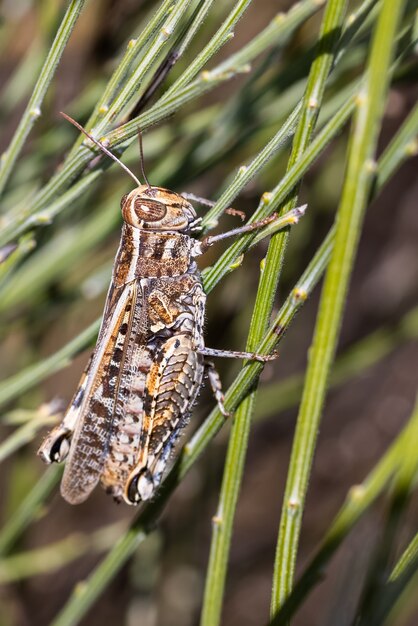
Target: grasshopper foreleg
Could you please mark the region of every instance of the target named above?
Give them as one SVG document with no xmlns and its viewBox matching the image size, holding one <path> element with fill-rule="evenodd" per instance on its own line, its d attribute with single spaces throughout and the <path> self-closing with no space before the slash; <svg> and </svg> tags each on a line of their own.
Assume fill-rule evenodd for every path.
<svg viewBox="0 0 418 626">
<path fill-rule="evenodd" d="M 294 224 L 298 223 L 299 219 L 304 215 L 306 209 L 306 205 L 295 208 L 281 216 L 277 212 L 267 217 L 245 225 L 220 234 L 206 236 L 196 245 L 196 254 L 203 254 L 210 247 L 219 241 L 232 237 L 237 236 L 255 231 L 259 231 L 271 225 L 275 226 L 275 232 Z"/>
</svg>

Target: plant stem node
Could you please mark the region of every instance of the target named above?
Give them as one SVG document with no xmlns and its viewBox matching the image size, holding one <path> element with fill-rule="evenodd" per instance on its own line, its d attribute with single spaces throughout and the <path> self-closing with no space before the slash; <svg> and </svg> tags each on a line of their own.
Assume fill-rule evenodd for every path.
<svg viewBox="0 0 418 626">
<path fill-rule="evenodd" d="M 367 100 L 367 96 L 365 92 L 364 91 L 360 91 L 357 95 L 355 99 L 355 102 L 357 107 L 363 107 Z"/>
<path fill-rule="evenodd" d="M 358 484 L 360 485 L 354 485 L 349 491 L 349 495 L 352 501 L 358 501 L 363 499 L 366 490 L 362 484 Z"/>
<path fill-rule="evenodd" d="M 234 270 L 241 266 L 244 256 L 243 254 L 240 254 L 234 262 L 230 264 L 229 269 L 230 267 L 230 271 Z"/>
<path fill-rule="evenodd" d="M 274 23 L 279 25 L 284 22 L 286 18 L 286 14 L 283 12 L 279 12 L 272 20 Z"/>
<path fill-rule="evenodd" d="M 365 161 L 365 170 L 369 173 L 373 173 L 377 172 L 377 162 L 373 159 L 370 158 Z"/>
<path fill-rule="evenodd" d="M 414 139 L 405 146 L 405 153 L 409 156 L 413 156 L 417 154 L 418 154 L 418 140 Z"/>
<path fill-rule="evenodd" d="M 307 300 L 308 295 L 306 291 L 302 289 L 298 288 L 297 288 L 293 290 L 292 295 L 293 299 L 297 302 L 303 302 Z"/>
<path fill-rule="evenodd" d="M 160 32 L 164 39 L 168 39 L 172 34 L 174 32 L 170 29 L 166 27 L 163 27 Z"/>
<path fill-rule="evenodd" d="M 312 110 L 315 110 L 319 108 L 319 103 L 317 98 L 315 97 L 311 97 L 308 102 L 308 108 Z"/>
<path fill-rule="evenodd" d="M 261 200 L 264 204 L 268 204 L 270 201 L 272 197 L 272 193 L 270 192 L 264 192 L 261 198 Z"/>
<path fill-rule="evenodd" d="M 291 515 L 294 515 L 300 511 L 301 507 L 301 503 L 300 499 L 294 496 L 289 499 L 287 504 L 288 510 Z"/>
</svg>

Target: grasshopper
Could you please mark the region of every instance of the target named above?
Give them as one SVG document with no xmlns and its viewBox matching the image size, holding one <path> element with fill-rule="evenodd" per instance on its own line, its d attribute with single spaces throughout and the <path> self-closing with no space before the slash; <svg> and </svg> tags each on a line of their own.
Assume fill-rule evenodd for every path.
<svg viewBox="0 0 418 626">
<path fill-rule="evenodd" d="M 38 452 L 46 463 L 66 461 L 60 493 L 71 505 L 83 502 L 99 482 L 116 500 L 135 505 L 152 498 L 166 470 L 175 441 L 187 423 L 206 371 L 220 409 L 226 415 L 219 377 L 208 357 L 235 357 L 266 362 L 277 356 L 209 349 L 205 346 L 203 333 L 206 297 L 195 259 L 219 240 L 264 227 L 276 219 L 277 215 L 198 241 L 193 235 L 199 232 L 201 220 L 186 197 L 164 188 L 144 184 L 104 146 L 85 131 L 77 122 L 64 115 L 98 147 L 122 166 L 138 185 L 121 199 L 123 227 L 96 346 L 62 422 L 47 435 Z"/>
</svg>

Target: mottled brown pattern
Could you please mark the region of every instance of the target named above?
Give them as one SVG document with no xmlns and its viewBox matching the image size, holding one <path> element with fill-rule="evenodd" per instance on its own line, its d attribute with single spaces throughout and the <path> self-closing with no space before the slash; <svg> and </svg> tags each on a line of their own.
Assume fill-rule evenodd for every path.
<svg viewBox="0 0 418 626">
<path fill-rule="evenodd" d="M 141 186 L 122 199 L 122 213 L 125 220 L 97 345 L 79 388 L 61 425 L 52 431 L 41 448 L 42 457 L 48 461 L 64 459 L 69 445 L 64 443 L 72 437 L 61 488 L 62 496 L 73 504 L 83 501 L 99 481 L 116 498 L 132 503 L 151 497 L 159 483 L 175 439 L 188 417 L 203 378 L 202 334 L 204 318 L 205 297 L 194 259 L 194 240 L 186 233 L 197 218 L 191 205 L 179 195 L 160 188 Z"/>
<path fill-rule="evenodd" d="M 135 298 L 136 288 L 133 286 L 127 289 L 125 305 L 116 309 L 107 333 L 104 334 L 93 355 L 91 370 L 81 410 L 83 418 L 78 421 L 74 434 L 61 485 L 61 493 L 66 500 L 72 503 L 77 503 L 84 500 L 98 481 L 103 468 L 104 460 L 104 454 L 109 436 L 109 417 L 113 414 L 115 398 L 115 377 L 110 376 L 110 370 L 119 364 L 119 356 L 123 354 L 120 347 L 121 339 L 119 329 L 122 324 L 129 322 L 131 308 L 131 300 Z"/>
<path fill-rule="evenodd" d="M 113 277 L 114 284 L 118 286 L 125 284 L 130 274 L 134 273 L 137 276 L 151 277 L 180 276 L 186 273 L 190 264 L 190 237 L 176 233 L 158 233 L 141 231 L 138 235 L 135 231 L 134 227 L 124 224 L 122 232 L 121 241 L 115 260 L 115 269 Z"/>
</svg>

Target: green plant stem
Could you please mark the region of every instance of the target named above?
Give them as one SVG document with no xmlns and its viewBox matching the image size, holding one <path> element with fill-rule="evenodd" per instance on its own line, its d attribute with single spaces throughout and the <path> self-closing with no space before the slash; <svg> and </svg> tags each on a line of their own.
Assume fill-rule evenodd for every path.
<svg viewBox="0 0 418 626">
<path fill-rule="evenodd" d="M 418 306 L 408 312 L 401 320 L 394 325 L 380 328 L 349 347 L 344 353 L 337 357 L 330 375 L 330 388 L 338 386 L 350 379 L 359 377 L 363 372 L 374 366 L 404 343 L 418 339 Z M 302 373 L 289 377 L 277 383 L 264 384 L 256 406 L 255 419 L 261 421 L 273 416 L 298 404 L 302 395 L 304 378 Z"/>
<path fill-rule="evenodd" d="M 155 502 L 147 506 L 138 516 L 127 533 L 119 541 L 91 575 L 82 590 L 82 599 L 75 591 L 54 623 L 54 626 L 66 626 L 74 624 L 85 614 L 118 570 L 134 552 L 136 548 L 147 535 L 146 528 L 152 527 L 168 496 L 197 460 L 225 422 L 225 418 L 216 407 L 188 443 L 184 447 L 177 463 L 164 482 Z M 286 329 L 317 284 L 324 272 L 331 253 L 333 242 L 332 230 L 320 247 L 283 305 L 262 342 L 256 349 L 267 353 L 275 348 L 279 339 L 283 337 Z M 312 566 L 313 574 L 307 573 L 307 581 L 312 585 L 318 578 L 318 571 L 351 527 L 382 489 L 379 485 L 386 482 L 384 475 L 392 475 L 393 463 L 390 458 L 375 469 L 372 488 L 376 492 L 375 496 L 371 493 L 362 510 L 358 510 L 358 497 L 341 516 L 330 530 L 322 551 Z M 262 364 L 253 362 L 246 365 L 241 371 L 226 393 L 225 402 L 228 409 L 232 411 L 241 402 L 257 379 L 262 369 Z M 417 127 L 409 127 L 411 135 L 403 134 L 403 128 L 399 131 L 403 138 L 405 149 L 400 151 L 396 136 L 389 146 L 382 158 L 386 157 L 385 177 L 377 178 L 381 187 L 375 189 L 375 193 L 380 190 L 409 152 L 408 148 L 417 131 Z M 305 582 L 302 586 L 302 593 L 306 592 L 308 586 Z M 353 490 L 352 495 L 359 494 L 360 490 Z M 402 441 L 399 441 L 398 452 L 402 447 Z M 37 493 L 37 485 L 33 490 Z M 0 534 L 0 547 L 2 543 Z"/>
<path fill-rule="evenodd" d="M 311 589 L 322 580 L 325 566 L 345 538 L 362 516 L 376 500 L 391 480 L 394 474 L 402 463 L 404 449 L 415 428 L 415 424 L 409 421 L 383 456 L 361 484 L 353 486 L 349 491 L 345 502 L 337 514 L 322 540 L 319 548 L 303 572 L 300 578 L 278 614 L 270 621 L 270 626 L 278 626 L 284 624 L 289 620 L 306 597 Z"/>
<path fill-rule="evenodd" d="M 2 156 L 0 166 L 0 196 L 3 191 L 8 180 L 13 170 L 15 163 L 30 132 L 35 122 L 41 116 L 41 107 L 47 90 L 78 17 L 86 1 L 87 0 L 72 0 L 65 14 L 53 43 L 50 49 L 28 104 L 18 126 L 9 146 Z"/>
<path fill-rule="evenodd" d="M 272 626 L 285 623 L 293 614 L 315 584 L 321 580 L 324 567 L 344 539 L 363 514 L 379 495 L 391 477 L 398 464 L 397 457 L 402 455 L 402 451 L 406 441 L 410 436 L 408 425 L 365 481 L 359 486 L 352 489 L 345 503 L 327 532 L 318 551 L 303 573 L 281 611 L 272 622 Z M 376 182 L 373 188 L 373 197 L 380 193 L 383 187 L 406 158 L 415 154 L 416 148 L 416 142 L 415 138 L 418 131 L 418 105 L 416 105 L 379 160 Z M 415 335 L 417 324 L 416 310 L 412 310 L 401 323 L 401 336 L 411 337 Z M 380 349 L 387 344 L 386 340 L 382 342 L 381 337 L 377 335 L 372 338 L 372 345 L 367 347 L 367 360 L 370 356 L 371 348 L 375 351 L 377 339 Z M 331 231 L 329 235 L 331 248 L 335 234 Z M 351 360 L 349 356 L 348 361 L 349 370 Z M 303 282 L 299 287 L 303 289 Z M 342 371 L 346 369 L 345 363 Z"/>
<path fill-rule="evenodd" d="M 206 579 L 201 621 L 201 626 L 217 626 L 220 622 L 227 567 L 236 508 L 243 474 L 251 422 L 256 395 L 256 388 L 246 397 L 236 412 L 231 430 L 217 512 L 213 520 L 212 538 Z M 296 130 L 291 154 L 289 159 L 288 170 L 298 161 L 309 143 L 313 132 L 322 100 L 327 78 L 332 65 L 334 51 L 345 10 L 346 0 L 328 0 L 319 37 L 317 56 L 311 68 Z M 249 332 L 246 349 L 252 352 L 265 335 L 270 316 L 283 262 L 289 232 L 284 231 L 276 234 L 272 237 L 261 276 Z M 291 197 L 280 209 L 280 215 L 296 207 L 298 189 L 294 189 Z"/>
<path fill-rule="evenodd" d="M 263 218 L 274 212 L 287 197 L 298 183 L 308 169 L 329 143 L 341 130 L 351 115 L 356 105 L 356 93 L 359 88 L 359 83 L 354 83 L 352 96 L 348 95 L 335 114 L 316 136 L 303 153 L 300 158 L 287 172 L 272 192 L 263 194 L 259 204 L 249 221 L 255 221 Z M 248 247 L 256 235 L 248 234 L 237 239 L 220 257 L 213 266 L 204 271 L 205 284 L 209 290 L 225 275 L 236 267 L 237 261 Z M 230 202 L 233 196 L 226 191 L 211 210 L 205 215 L 204 225 L 216 223 L 217 218 L 228 205 L 224 206 L 226 198 Z M 248 172 L 243 168 L 237 175 L 231 185 L 235 187 L 234 192 L 243 187 L 248 182 L 245 177 L 251 178 L 252 173 L 248 167 Z M 391 75 L 403 54 L 402 52 L 390 71 Z M 258 156 L 261 158 L 262 151 Z M 287 123 L 292 119 L 288 118 Z"/>
<path fill-rule="evenodd" d="M 225 191 L 213 207 L 205 216 L 202 223 L 206 226 L 216 222 L 218 218 L 243 188 L 261 168 L 270 151 L 278 149 L 286 139 L 286 135 L 291 133 L 302 107 L 301 101 L 293 110 L 281 128 L 254 160 L 247 166 L 240 167 L 230 186 Z M 278 15 L 272 23 L 252 42 L 241 51 L 234 55 L 225 63 L 219 66 L 218 70 L 224 70 L 240 66 L 249 60 L 249 52 L 253 53 L 252 46 L 265 45 L 265 37 L 271 37 L 273 26 L 277 29 L 277 23 L 283 27 L 277 33 L 277 37 L 284 37 L 288 31 L 289 23 L 299 17 L 299 11 L 304 10 L 303 15 L 310 8 L 297 4 L 286 16 Z M 365 14 L 374 0 L 365 0 L 356 12 L 349 16 L 338 47 L 338 54 L 340 59 L 346 51 L 350 42 L 354 37 L 361 24 Z M 310 108 L 311 112 L 309 116 L 314 121 L 318 112 L 318 108 L 314 93 Z M 333 58 L 334 63 L 333 68 L 337 64 Z M 286 128 L 290 129 L 285 132 Z"/>
<path fill-rule="evenodd" d="M 14 432 L 0 444 L 0 463 L 2 462 L 20 448 L 31 441 L 40 430 L 46 426 L 56 425 L 56 420 L 54 417 L 48 416 L 41 417 L 37 416 L 21 426 L 13 431 Z"/>
<path fill-rule="evenodd" d="M 35 240 L 32 238 L 32 234 L 30 232 L 20 238 L 15 247 L 12 243 L 12 251 L 0 265 L 0 291 L 2 291 L 4 285 L 15 269 L 31 251 L 35 248 L 36 244 Z"/>
<path fill-rule="evenodd" d="M 34 76 L 41 70 L 44 57 L 44 45 L 36 38 L 31 44 L 19 65 L 7 83 L 2 86 L 2 91 L 0 95 L 0 112 L 4 117 L 23 101 L 30 91 L 30 87 Z"/>
<path fill-rule="evenodd" d="M 138 92 L 139 88 L 143 82 L 145 76 L 160 58 L 168 43 L 173 37 L 191 4 L 191 0 L 178 0 L 175 5 L 174 10 L 165 13 L 163 25 L 155 32 L 155 36 L 153 40 L 148 42 L 140 57 L 140 60 L 136 67 L 130 69 L 127 80 L 123 82 L 115 92 L 113 100 L 96 126 L 95 131 L 99 136 L 127 107 L 133 97 L 138 97 Z M 103 108 L 106 109 L 106 103 Z"/>
<path fill-rule="evenodd" d="M 403 3 L 385 0 L 379 17 L 363 84 L 356 101 L 357 109 L 349 151 L 347 171 L 338 213 L 335 243 L 330 263 L 327 271 L 318 314 L 296 429 L 284 498 L 275 562 L 271 611 L 273 616 L 281 609 L 292 588 L 303 509 L 329 373 L 334 356 L 350 277 L 360 235 L 363 217 L 375 170 L 374 156 L 388 84 L 389 71 L 397 25 L 401 15 Z"/>
<path fill-rule="evenodd" d="M 290 169 L 279 186 L 280 188 L 274 196 L 274 202 L 271 197 L 266 201 L 271 211 L 264 210 L 265 202 L 264 200 L 258 210 L 259 217 L 264 216 L 273 211 L 279 202 L 284 199 L 289 192 L 300 179 L 313 161 L 340 130 L 349 117 L 354 105 L 354 98 L 346 102 L 310 145 L 297 164 Z M 13 398 L 41 380 L 44 373 L 48 374 L 67 364 L 68 354 L 74 354 L 74 352 L 67 352 L 71 343 L 62 349 L 64 353 L 60 351 L 48 359 L 36 365 L 30 367 L 0 384 L 0 406 L 2 406 Z M 207 269 L 203 272 L 204 286 L 206 293 L 210 292 L 223 276 L 230 272 L 236 265 L 237 259 L 250 244 L 253 238 L 250 234 L 242 237 L 230 247 L 234 249 L 231 255 L 227 251 L 213 267 Z M 96 331 L 92 328 L 85 330 L 85 336 L 74 339 L 75 345 L 81 348 L 86 347 L 86 342 L 90 342 Z M 95 323 L 98 329 L 100 321 L 98 319 Z"/>
<path fill-rule="evenodd" d="M 43 247 L 31 255 L 30 259 L 15 272 L 13 277 L 1 291 L 0 306 L 0 313 L 16 310 L 27 302 L 31 302 L 40 290 L 54 280 L 62 279 L 65 274 L 84 253 L 92 250 L 97 243 L 103 240 L 119 222 L 120 218 L 117 208 L 119 203 L 120 193 L 112 195 L 100 211 L 88 216 L 75 226 L 70 226 L 63 232 L 59 233 Z"/>
<path fill-rule="evenodd" d="M 392 554 L 403 513 L 408 505 L 411 492 L 418 465 L 416 450 L 418 446 L 418 396 L 409 423 L 409 436 L 406 441 L 397 471 L 392 482 L 389 498 L 389 504 L 381 538 L 377 543 L 369 566 L 367 575 L 363 586 L 362 595 L 357 612 L 356 625 L 361 626 L 380 626 L 382 622 L 382 616 L 388 615 L 387 589 L 391 584 L 391 580 L 385 581 L 385 573 L 389 573 Z M 392 604 L 396 601 L 396 595 L 392 600 Z M 401 593 L 401 589 L 397 589 L 397 594 Z"/>
<path fill-rule="evenodd" d="M 60 196 L 66 189 L 71 181 L 80 175 L 93 158 L 95 153 L 83 144 L 74 155 L 66 161 L 65 165 L 34 198 L 26 212 L 16 215 L 12 212 L 4 217 L 0 238 L 0 246 L 12 241 L 35 223 L 45 223 L 38 217 L 48 213 L 46 209 L 51 202 L 61 202 Z M 160 105 L 159 102 L 137 118 L 102 137 L 101 141 L 108 142 L 110 148 L 115 148 L 136 136 L 139 127 L 144 130 L 172 114 L 191 100 L 203 94 L 237 75 L 241 70 L 219 73 L 213 72 L 205 73 Z M 101 173 L 97 171 L 87 174 L 91 177 L 97 176 Z M 99 171 L 110 164 L 106 163 L 98 168 Z M 78 184 L 82 185 L 83 180 Z"/>
<path fill-rule="evenodd" d="M 390 576 L 389 581 L 393 581 L 400 577 L 412 564 L 416 564 L 418 561 L 418 532 L 413 538 L 405 549 L 401 556 L 394 567 L 392 571 Z"/>
<path fill-rule="evenodd" d="M 90 345 L 96 337 L 99 330 L 101 319 L 95 321 L 86 329 L 62 348 L 54 354 L 33 366 L 31 366 L 6 380 L 0 383 L 0 406 L 4 406 L 14 398 L 20 396 L 26 391 L 51 374 L 60 370 L 67 366 L 75 355 Z"/>
<path fill-rule="evenodd" d="M 350 98 L 316 137 L 301 156 L 300 160 L 290 168 L 273 192 L 264 194 L 257 209 L 249 221 L 255 221 L 269 215 L 276 210 L 301 179 L 314 161 L 325 148 L 336 134 L 340 131 L 351 115 L 354 105 L 354 98 Z M 236 240 L 221 256 L 212 267 L 206 269 L 203 273 L 205 284 L 205 289 L 211 290 L 226 274 L 236 267 L 237 260 L 248 247 L 256 235 L 248 234 Z"/>
<path fill-rule="evenodd" d="M 164 101 L 186 86 L 218 51 L 224 45 L 233 37 L 233 29 L 244 13 L 252 0 L 239 0 L 235 5 L 221 26 L 213 36 L 208 43 L 171 87 L 166 92 L 161 100 Z"/>
<path fill-rule="evenodd" d="M 410 435 L 405 444 L 397 473 L 394 478 L 390 496 L 390 501 L 381 540 L 378 544 L 363 591 L 357 619 L 359 626 L 380 626 L 386 619 L 418 569 L 418 562 L 410 561 L 396 577 L 390 576 L 386 584 L 382 580 L 388 571 L 392 554 L 403 513 L 408 505 L 418 466 L 416 451 L 418 444 L 418 398 L 417 396 L 414 410 L 409 422 L 410 428 Z"/>
<path fill-rule="evenodd" d="M 138 127 L 144 130 L 173 113 L 185 103 L 235 76 L 241 69 L 233 64 L 234 54 L 229 59 L 210 72 L 206 72 L 167 101 L 160 108 L 159 101 L 143 114 L 102 138 L 113 148 L 123 144 L 128 140 L 136 136 Z M 60 195 L 74 178 L 80 175 L 92 158 L 94 153 L 89 149 L 82 145 L 76 153 L 68 158 L 62 168 L 36 196 L 28 205 L 27 209 L 23 214 L 16 216 L 13 211 L 5 217 L 0 234 L 0 246 L 12 241 L 19 235 L 35 224 L 41 224 L 43 220 L 37 218 L 37 214 L 45 215 L 47 208 L 52 202 L 60 203 Z M 260 45 L 254 48 L 249 44 L 243 48 L 241 60 L 245 59 L 247 63 L 257 56 L 263 51 Z M 268 48 L 271 44 L 271 40 L 267 38 L 262 43 Z M 240 181 L 243 187 L 249 180 L 244 179 Z M 242 249 L 235 254 L 235 259 L 241 254 Z M 213 222 L 212 211 L 207 214 Z M 100 170 L 92 173 L 97 176 L 101 174 Z M 260 215 L 268 214 L 260 208 Z M 234 258 L 230 263 L 226 263 L 227 268 L 233 263 Z M 219 210 L 219 202 L 213 210 Z M 280 31 L 281 36 L 286 31 Z M 275 207 L 270 207 L 272 212 Z"/>
<path fill-rule="evenodd" d="M 74 533 L 61 540 L 39 548 L 0 559 L 0 584 L 8 584 L 38 575 L 49 574 L 71 563 L 85 554 L 98 554 L 110 548 L 121 534 L 124 524 L 117 522 L 101 528 L 89 534 L 79 533 Z"/>
<path fill-rule="evenodd" d="M 293 33 L 294 29 L 307 19 L 324 5 L 326 0 L 304 0 L 293 5 L 287 13 L 278 13 L 266 28 L 253 38 L 249 43 L 218 66 L 218 71 L 224 71 L 233 67 L 241 67 L 258 56 L 259 52 L 264 50 L 269 47 L 285 40 Z"/>
<path fill-rule="evenodd" d="M 57 484 L 62 473 L 62 468 L 56 465 L 49 468 L 44 472 L 42 476 L 3 527 L 0 533 L 0 556 L 7 554 L 26 528 L 40 512 L 46 499 Z"/>
<path fill-rule="evenodd" d="M 161 26 L 165 18 L 175 8 L 175 0 L 164 0 L 143 29 L 139 37 L 132 39 L 128 42 L 127 49 L 115 71 L 113 73 L 102 95 L 99 99 L 86 124 L 87 129 L 93 128 L 103 117 L 108 111 L 116 95 L 121 88 L 126 77 L 131 70 L 132 65 L 136 58 L 149 42 L 152 37 Z M 70 152 L 69 157 L 73 156 L 85 138 L 80 134 L 73 146 Z"/>
</svg>

